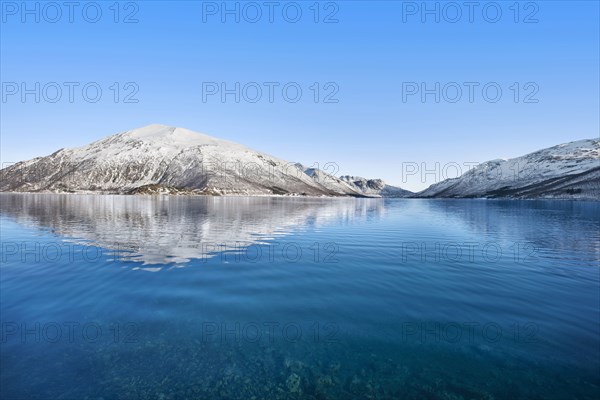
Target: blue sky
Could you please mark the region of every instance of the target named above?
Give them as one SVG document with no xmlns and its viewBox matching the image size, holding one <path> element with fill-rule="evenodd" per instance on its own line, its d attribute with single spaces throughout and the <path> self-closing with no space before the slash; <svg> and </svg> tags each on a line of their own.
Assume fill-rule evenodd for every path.
<svg viewBox="0 0 600 400">
<path fill-rule="evenodd" d="M 119 2 L 117 15 L 114 2 L 79 2 L 71 11 L 59 1 L 50 5 L 45 2 L 11 2 L 1 1 L 0 63 L 2 87 L 0 120 L 2 164 L 49 154 L 60 148 L 78 146 L 118 132 L 153 123 L 179 126 L 238 142 L 276 156 L 310 165 L 338 164 L 338 173 L 382 178 L 387 182 L 416 191 L 456 172 L 443 173 L 444 166 L 518 156 L 550 145 L 599 136 L 599 6 L 597 1 L 563 2 L 476 2 L 471 10 L 461 2 L 428 2 L 425 10 L 422 2 L 379 1 L 304 2 L 274 2 L 271 11 L 265 2 L 228 2 L 225 11 L 222 2 L 176 1 Z M 420 166 L 417 174 L 409 176 L 402 171 L 410 162 Z M 239 103 L 232 92 L 221 98 L 221 86 L 234 91 L 239 82 Z M 103 95 L 94 103 L 96 87 Z M 297 87 L 303 91 L 293 103 Z M 269 100 L 269 87 L 273 87 L 273 98 Z M 430 91 L 422 98 L 422 88 Z"/>
</svg>

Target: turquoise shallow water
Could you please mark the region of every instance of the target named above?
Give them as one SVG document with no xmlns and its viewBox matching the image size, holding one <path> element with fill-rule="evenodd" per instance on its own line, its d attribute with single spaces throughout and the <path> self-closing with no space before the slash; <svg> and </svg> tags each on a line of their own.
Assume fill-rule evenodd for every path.
<svg viewBox="0 0 600 400">
<path fill-rule="evenodd" d="M 597 398 L 600 389 L 599 266 L 600 238 L 600 203 L 544 201 L 379 199 L 303 199 L 1 194 L 0 341 L 0 398 L 5 399 L 177 399 L 190 398 L 231 399 L 366 399 L 408 399 Z"/>
</svg>

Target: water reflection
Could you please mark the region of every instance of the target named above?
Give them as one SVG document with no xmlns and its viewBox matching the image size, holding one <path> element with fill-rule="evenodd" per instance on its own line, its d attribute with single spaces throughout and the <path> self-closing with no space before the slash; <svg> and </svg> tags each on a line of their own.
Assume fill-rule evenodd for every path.
<svg viewBox="0 0 600 400">
<path fill-rule="evenodd" d="M 566 261 L 565 256 L 571 255 L 597 265 L 600 255 L 600 222 L 597 217 L 600 213 L 600 202 L 545 200 L 532 201 L 524 200 L 484 200 L 463 199 L 459 200 L 434 200 L 418 204 L 424 214 L 433 216 L 437 220 L 445 223 L 445 229 L 449 226 L 473 233 L 483 240 L 505 241 L 516 240 L 522 245 L 531 244 L 530 251 L 549 257 L 560 253 L 562 264 Z"/>
<path fill-rule="evenodd" d="M 23 225 L 48 228 L 68 241 L 93 245 L 119 252 L 119 257 L 148 264 L 185 263 L 193 259 L 211 258 L 217 252 L 236 250 L 309 228 L 317 229 L 333 222 L 344 223 L 381 217 L 384 212 L 384 202 L 379 199 L 366 199 L 359 201 L 344 199 L 246 197 L 242 198 L 206 197 L 87 195 L 25 194 L 0 194 L 0 212 Z"/>
<path fill-rule="evenodd" d="M 193 259 L 205 259 L 226 251 L 238 251 L 254 244 L 261 244 L 279 237 L 325 226 L 353 225 L 381 220 L 384 215 L 390 214 L 386 221 L 387 236 L 393 237 L 397 244 L 413 240 L 438 240 L 443 237 L 450 241 L 468 234 L 483 242 L 517 241 L 551 257 L 553 253 L 567 254 L 592 263 L 598 263 L 600 251 L 600 224 L 594 216 L 600 214 L 600 203 L 590 202 L 547 201 L 375 199 L 236 197 L 138 196 L 45 194 L 17 194 L 1 193 L 0 198 L 0 212 L 20 224 L 49 229 L 66 241 L 97 246 L 116 252 L 122 260 L 135 261 L 152 266 L 173 263 L 181 266 Z"/>
</svg>

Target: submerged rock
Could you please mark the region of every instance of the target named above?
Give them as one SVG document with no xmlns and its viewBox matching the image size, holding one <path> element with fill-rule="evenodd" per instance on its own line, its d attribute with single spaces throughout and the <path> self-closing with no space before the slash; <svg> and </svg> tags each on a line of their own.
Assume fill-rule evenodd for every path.
<svg viewBox="0 0 600 400">
<path fill-rule="evenodd" d="M 290 393 L 301 393 L 301 380 L 300 376 L 295 373 L 293 373 L 287 378 L 286 383 L 286 385 Z"/>
</svg>

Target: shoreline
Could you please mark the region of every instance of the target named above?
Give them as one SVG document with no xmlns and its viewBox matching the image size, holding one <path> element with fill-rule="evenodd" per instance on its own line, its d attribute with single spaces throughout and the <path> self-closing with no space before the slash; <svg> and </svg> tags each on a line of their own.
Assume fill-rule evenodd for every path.
<svg viewBox="0 0 600 400">
<path fill-rule="evenodd" d="M 488 201 L 493 200 L 534 201 L 577 201 L 600 202 L 600 198 L 596 198 L 584 197 L 580 198 L 566 197 L 546 197 L 532 198 L 510 197 L 426 197 L 415 196 L 397 197 L 373 196 L 358 196 L 342 195 L 338 196 L 316 195 L 305 195 L 295 194 L 291 195 L 271 194 L 214 194 L 192 193 L 133 193 L 90 191 L 64 192 L 42 191 L 31 192 L 21 191 L 0 191 L 0 195 L 4 194 L 55 195 L 91 195 L 104 196 L 151 197 L 200 197 L 223 198 L 276 198 L 281 199 L 285 198 L 294 199 L 401 199 L 434 200 L 484 200 Z"/>
</svg>

